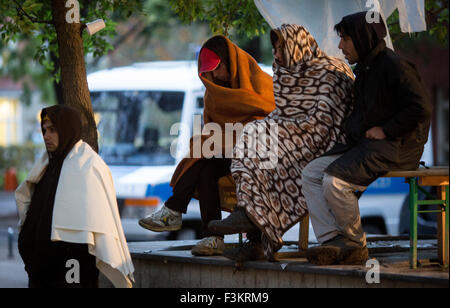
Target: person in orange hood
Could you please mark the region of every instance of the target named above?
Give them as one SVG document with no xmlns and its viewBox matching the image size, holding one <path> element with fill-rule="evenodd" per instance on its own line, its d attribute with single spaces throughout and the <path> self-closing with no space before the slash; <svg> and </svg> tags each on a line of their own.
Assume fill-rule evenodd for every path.
<svg viewBox="0 0 450 308">
<path fill-rule="evenodd" d="M 234 44 L 226 37 L 219 35 L 211 38 L 203 45 L 199 53 L 198 66 L 199 77 L 205 86 L 206 90 L 204 97 L 205 104 L 203 118 L 205 126 L 212 125 L 220 128 L 220 134 L 216 129 L 211 133 L 204 129 L 202 135 L 194 135 L 190 143 L 190 154 L 179 163 L 172 178 L 173 195 L 168 199 L 160 210 L 139 221 L 140 226 L 146 229 L 158 232 L 180 230 L 182 226 L 182 213 L 186 213 L 189 202 L 195 195 L 199 200 L 203 226 L 204 237 L 192 250 L 193 255 L 213 255 L 222 254 L 224 250 L 223 235 L 213 233 L 207 228 L 209 221 L 221 219 L 221 209 L 217 182 L 219 178 L 230 173 L 231 157 L 236 138 L 240 133 L 233 132 L 232 138 L 226 138 L 225 133 L 225 124 L 245 124 L 255 120 L 264 118 L 275 109 L 272 78 L 267 73 L 263 72 L 257 63 L 251 56 Z M 212 138 L 218 138 L 220 144 L 214 143 L 212 148 L 206 146 Z"/>
</svg>

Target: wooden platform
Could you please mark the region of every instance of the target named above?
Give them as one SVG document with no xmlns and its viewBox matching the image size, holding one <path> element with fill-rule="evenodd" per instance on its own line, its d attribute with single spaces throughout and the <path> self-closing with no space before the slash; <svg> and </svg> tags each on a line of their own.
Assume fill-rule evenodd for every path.
<svg viewBox="0 0 450 308">
<path fill-rule="evenodd" d="M 420 267 L 415 270 L 409 269 L 408 254 L 408 242 L 385 242 L 369 243 L 370 257 L 376 259 L 380 265 L 380 283 L 369 284 L 366 280 L 366 273 L 373 268 L 362 266 L 314 266 L 298 255 L 297 245 L 286 246 L 281 250 L 279 262 L 258 261 L 245 263 L 244 267 L 237 271 L 233 262 L 221 256 L 205 257 L 196 257 L 191 255 L 190 250 L 195 241 L 150 242 L 128 243 L 136 270 L 135 274 L 136 282 L 134 288 L 315 288 L 324 287 L 389 288 L 406 287 L 415 288 L 432 287 L 448 287 L 449 279 L 448 269 L 444 269 L 433 260 L 436 255 L 436 246 L 435 241 L 419 241 L 419 253 Z M 108 283 L 102 278 L 102 286 L 107 287 Z"/>
</svg>

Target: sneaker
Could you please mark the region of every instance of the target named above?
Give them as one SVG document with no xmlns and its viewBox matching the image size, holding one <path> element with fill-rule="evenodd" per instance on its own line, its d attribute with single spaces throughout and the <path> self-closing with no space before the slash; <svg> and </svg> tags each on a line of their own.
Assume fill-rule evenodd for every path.
<svg viewBox="0 0 450 308">
<path fill-rule="evenodd" d="M 234 261 L 241 263 L 249 261 L 255 261 L 264 259 L 264 251 L 262 243 L 253 241 L 247 241 L 239 247 L 231 248 L 224 250 L 223 256 Z"/>
<path fill-rule="evenodd" d="M 209 231 L 214 233 L 221 234 L 225 234 L 248 233 L 257 231 L 258 229 L 250 220 L 247 215 L 245 211 L 242 207 L 237 207 L 226 219 L 220 220 L 214 220 L 209 223 L 208 226 Z"/>
<path fill-rule="evenodd" d="M 220 237 L 214 236 L 210 236 L 212 237 L 207 237 L 203 239 L 199 242 L 192 248 L 191 253 L 196 256 L 203 256 L 222 255 L 224 251 L 225 248 L 224 239 Z"/>
<path fill-rule="evenodd" d="M 365 264 L 369 257 L 367 246 L 362 247 L 356 243 L 340 235 L 329 241 L 326 242 L 320 246 L 307 249 L 306 256 L 309 262 L 316 265 L 360 265 Z"/>
<path fill-rule="evenodd" d="M 172 231 L 177 231 L 181 229 L 182 225 L 182 217 L 181 213 L 179 213 L 170 209 L 165 206 L 163 206 L 160 210 L 143 219 L 139 220 L 139 225 L 144 228 L 153 231 L 157 232 Z"/>
</svg>

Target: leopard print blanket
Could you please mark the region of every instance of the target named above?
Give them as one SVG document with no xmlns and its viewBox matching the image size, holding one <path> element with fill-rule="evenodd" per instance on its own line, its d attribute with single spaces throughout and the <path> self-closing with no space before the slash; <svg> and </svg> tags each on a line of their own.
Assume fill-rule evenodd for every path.
<svg viewBox="0 0 450 308">
<path fill-rule="evenodd" d="M 253 122 L 247 125 L 236 146 L 231 168 L 232 175 L 236 183 L 238 206 L 243 207 L 249 217 L 261 230 L 266 257 L 272 261 L 274 253 L 282 247 L 282 235 L 307 214 L 307 207 L 302 191 L 302 171 L 309 162 L 327 152 L 337 143 L 345 143 L 343 128 L 343 121 L 352 109 L 353 73 L 346 63 L 336 58 L 330 57 L 320 50 L 314 38 L 304 27 L 296 25 L 284 25 L 274 31 L 284 40 L 284 65 L 279 65 L 274 60 L 273 69 L 274 73 L 273 80 L 276 108 L 267 118 Z M 277 123 L 278 136 L 265 135 L 269 143 L 270 138 L 278 138 L 277 153 L 269 153 L 277 156 L 277 163 L 271 168 L 261 168 L 261 161 L 267 161 L 267 156 L 262 157 L 260 149 L 252 152 L 254 156 L 249 155 L 252 142 L 249 137 L 249 131 L 260 125 L 270 126 Z"/>
</svg>

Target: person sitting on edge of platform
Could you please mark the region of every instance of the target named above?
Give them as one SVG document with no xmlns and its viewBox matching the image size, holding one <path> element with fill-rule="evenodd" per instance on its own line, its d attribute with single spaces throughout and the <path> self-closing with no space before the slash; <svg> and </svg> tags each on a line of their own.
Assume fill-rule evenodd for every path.
<svg viewBox="0 0 450 308">
<path fill-rule="evenodd" d="M 432 109 L 425 86 L 414 65 L 399 56 L 386 46 L 384 39 L 388 33 L 383 20 L 380 15 L 378 22 L 367 22 L 365 11 L 344 17 L 334 28 L 341 38 L 339 47 L 350 64 L 357 64 L 355 70 L 355 108 L 346 122 L 345 130 L 347 138 L 347 145 L 339 144 L 326 155 L 311 162 L 303 171 L 303 190 L 308 206 L 312 225 L 316 236 L 321 245 L 307 250 L 308 262 L 319 265 L 344 264 L 362 264 L 368 259 L 368 250 L 359 212 L 358 197 L 374 180 L 390 171 L 417 169 L 428 137 Z"/>
<path fill-rule="evenodd" d="M 110 171 L 98 154 L 86 143 L 81 140 L 81 120 L 76 110 L 63 104 L 42 109 L 41 116 L 41 125 L 46 151 L 37 161 L 26 179 L 16 190 L 16 200 L 20 217 L 18 247 L 28 275 L 30 288 L 98 288 L 99 270 L 117 287 L 132 287 L 134 268 L 123 231 L 117 205 L 116 196 Z"/>
<path fill-rule="evenodd" d="M 302 182 L 302 170 L 309 162 L 327 152 L 338 142 L 344 142 L 343 123 L 352 106 L 353 73 L 348 65 L 342 60 L 327 56 L 319 47 L 315 39 L 304 27 L 297 25 L 284 25 L 271 31 L 271 41 L 274 49 L 273 78 L 275 99 L 277 108 L 266 119 L 252 123 L 259 127 L 263 122 L 267 126 L 276 122 L 279 134 L 269 137 L 277 140 L 278 148 L 272 155 L 278 157 L 272 168 L 261 168 L 261 162 L 265 161 L 264 154 L 259 148 L 256 152 L 257 158 L 245 156 L 239 159 L 236 153 L 231 166 L 232 174 L 237 186 L 237 209 L 227 218 L 221 221 L 212 221 L 209 226 L 211 230 L 222 234 L 247 233 L 248 241 L 241 247 L 228 249 L 223 253 L 226 258 L 241 262 L 265 258 L 271 261 L 275 259 L 274 255 L 282 246 L 284 233 L 297 223 L 308 213 L 306 203 L 301 192 Z M 244 151 L 254 142 L 250 139 L 241 138 L 234 151 Z"/>
<path fill-rule="evenodd" d="M 205 125 L 202 134 L 195 134 L 190 142 L 190 152 L 188 157 L 183 159 L 178 165 L 174 173 L 170 184 L 173 188 L 173 194 L 165 203 L 161 209 L 149 216 L 140 220 L 139 224 L 144 228 L 156 232 L 181 230 L 182 224 L 182 213 L 186 213 L 189 203 L 193 197 L 198 198 L 200 206 L 204 238 L 195 245 L 191 251 L 193 255 L 221 255 L 225 248 L 223 236 L 208 229 L 208 223 L 212 220 L 221 219 L 221 208 L 218 187 L 218 179 L 230 173 L 231 157 L 238 131 L 230 136 L 226 136 L 226 124 L 241 124 L 242 128 L 248 122 L 266 117 L 275 107 L 273 92 L 272 77 L 262 70 L 254 59 L 224 36 L 219 35 L 211 38 L 203 45 L 199 53 L 198 68 L 199 77 L 205 86 L 206 90 L 204 97 L 204 111 L 203 118 Z M 208 144 L 209 140 L 218 137 L 220 144 L 213 143 L 213 150 Z M 220 128 L 220 133 L 213 127 Z M 209 126 L 211 130 L 205 129 Z"/>
</svg>

